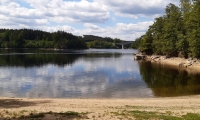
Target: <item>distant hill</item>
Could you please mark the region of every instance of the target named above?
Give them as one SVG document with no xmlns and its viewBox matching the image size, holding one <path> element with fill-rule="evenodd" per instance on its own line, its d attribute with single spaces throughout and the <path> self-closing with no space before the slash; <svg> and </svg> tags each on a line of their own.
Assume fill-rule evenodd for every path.
<svg viewBox="0 0 200 120">
<path fill-rule="evenodd" d="M 62 31 L 53 32 L 53 33 L 43 31 L 39 30 L 25 29 L 18 29 L 20 30 L 14 29 L 0 29 L 0 48 L 48 48 L 67 49 L 83 49 L 87 48 L 87 46 L 85 42 L 77 36 L 73 35 L 73 34 Z"/>
<path fill-rule="evenodd" d="M 66 49 L 77 49 L 96 48 L 107 48 L 105 49 L 114 48 L 121 48 L 121 46 L 112 43 L 120 43 L 124 41 L 116 38 L 115 39 L 108 37 L 103 37 L 92 35 L 90 35 L 76 36 L 70 33 L 63 31 L 52 32 L 52 33 L 39 30 L 25 29 L 0 29 L 0 48 L 47 48 Z M 130 45 L 127 45 L 126 48 L 130 48 Z"/>
</svg>

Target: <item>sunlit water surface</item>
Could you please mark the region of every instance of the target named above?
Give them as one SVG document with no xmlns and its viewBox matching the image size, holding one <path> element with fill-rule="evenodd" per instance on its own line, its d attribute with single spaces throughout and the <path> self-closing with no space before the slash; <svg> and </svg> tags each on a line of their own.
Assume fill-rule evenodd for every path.
<svg viewBox="0 0 200 120">
<path fill-rule="evenodd" d="M 200 94 L 200 74 L 192 74 L 178 68 L 156 64 L 154 63 L 142 61 L 135 61 L 133 57 L 137 50 L 127 50 L 101 49 L 103 50 L 95 49 L 90 49 L 88 50 L 61 50 L 57 51 L 49 50 L 0 50 L 0 96 L 9 97 L 45 98 L 141 98 L 145 97 L 149 98 L 154 97 L 161 97 L 189 95 L 195 95 Z"/>
</svg>

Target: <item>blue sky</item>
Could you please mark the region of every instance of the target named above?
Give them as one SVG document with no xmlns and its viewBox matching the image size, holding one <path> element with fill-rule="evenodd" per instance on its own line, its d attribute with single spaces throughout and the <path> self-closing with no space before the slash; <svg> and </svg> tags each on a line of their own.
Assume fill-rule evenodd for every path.
<svg viewBox="0 0 200 120">
<path fill-rule="evenodd" d="M 149 25 L 153 24 L 154 18 L 161 16 L 164 12 L 165 7 L 170 3 L 178 5 L 180 0 L 0 0 L 0 28 L 19 29 L 23 28 L 45 30 L 43 31 L 53 32 L 59 30 L 63 30 L 80 36 L 89 34 L 96 35 L 104 37 L 119 38 L 123 40 L 134 41 L 138 37 L 145 33 Z"/>
</svg>

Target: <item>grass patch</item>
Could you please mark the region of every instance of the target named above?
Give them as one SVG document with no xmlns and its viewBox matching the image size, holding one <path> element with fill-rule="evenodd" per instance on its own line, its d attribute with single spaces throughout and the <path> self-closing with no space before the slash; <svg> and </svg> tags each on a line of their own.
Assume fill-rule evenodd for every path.
<svg viewBox="0 0 200 120">
<path fill-rule="evenodd" d="M 133 116 L 138 120 L 145 120 L 143 119 L 150 120 L 160 119 L 165 120 L 182 120 L 182 118 L 174 116 L 168 115 L 166 115 L 162 113 L 153 112 L 139 111 L 128 111 L 128 114 Z"/>
<path fill-rule="evenodd" d="M 200 120 L 200 114 L 192 113 L 186 113 L 188 114 L 181 116 L 184 118 L 186 119 L 184 120 Z"/>
<path fill-rule="evenodd" d="M 140 111 L 136 110 L 134 111 L 123 111 L 122 113 L 118 113 L 116 112 L 112 114 L 119 116 L 123 116 L 127 118 L 127 116 L 129 117 L 133 117 L 137 119 L 138 120 L 200 120 L 200 114 L 192 113 L 187 113 L 187 114 L 180 117 L 171 115 L 172 113 L 171 111 L 169 115 L 169 111 L 166 113 L 150 112 L 144 111 Z"/>
<path fill-rule="evenodd" d="M 22 115 L 22 116 L 18 118 L 20 119 L 49 119 L 49 117 L 52 118 L 50 117 L 57 119 L 62 119 L 60 118 L 65 119 L 70 119 L 68 120 L 75 119 L 83 119 L 88 117 L 85 115 L 89 113 L 80 113 L 71 111 L 58 113 L 55 113 L 51 111 L 50 112 L 44 113 L 30 113 L 30 115 L 26 116 Z M 49 116 L 48 117 L 48 118 L 45 117 Z"/>
<path fill-rule="evenodd" d="M 23 115 L 20 117 L 18 118 L 21 119 L 34 118 L 44 118 L 45 117 L 45 113 L 40 113 L 36 114 L 30 113 L 30 115 L 29 116 L 25 116 Z"/>
<path fill-rule="evenodd" d="M 125 116 L 128 115 L 124 112 L 110 112 L 116 116 Z"/>
</svg>

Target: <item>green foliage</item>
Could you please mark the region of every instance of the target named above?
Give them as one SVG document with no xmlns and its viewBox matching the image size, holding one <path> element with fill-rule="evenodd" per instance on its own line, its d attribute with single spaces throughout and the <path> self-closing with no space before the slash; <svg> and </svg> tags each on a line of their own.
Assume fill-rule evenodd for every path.
<svg viewBox="0 0 200 120">
<path fill-rule="evenodd" d="M 162 114 L 162 113 L 153 112 L 139 111 L 128 111 L 129 113 L 130 114 L 134 116 L 137 120 L 145 120 L 143 119 L 148 120 L 182 120 L 182 118 L 174 116 Z"/>
<path fill-rule="evenodd" d="M 21 120 L 24 119 L 22 120 L 27 119 L 36 120 L 36 119 L 38 120 L 43 119 L 47 120 L 46 119 L 54 118 L 55 120 L 59 119 L 57 120 L 65 120 L 80 119 L 88 119 L 87 114 L 89 113 L 80 113 L 71 111 L 67 112 L 63 112 L 59 113 L 51 112 L 52 111 L 45 113 L 40 113 L 36 112 L 35 114 L 35 112 L 33 113 L 31 112 L 29 116 L 25 115 L 23 115 L 23 114 L 18 117 L 14 117 Z M 8 118 L 9 120 L 9 117 Z"/>
<path fill-rule="evenodd" d="M 63 31 L 59 31 L 52 33 L 37 30 L 25 29 L 16 30 L 10 29 L 0 29 L 0 48 L 48 48 L 67 49 L 83 49 L 87 48 L 86 44 L 83 40 L 76 36 L 69 33 Z"/>
<path fill-rule="evenodd" d="M 175 116 L 164 113 L 155 112 L 141 111 L 136 110 L 134 111 L 126 111 L 122 114 L 126 115 L 133 116 L 138 120 L 198 120 L 200 119 L 200 115 L 199 114 L 191 113 L 187 113 L 187 114 L 180 117 Z"/>
<path fill-rule="evenodd" d="M 119 43 L 124 42 L 124 41 L 117 38 L 111 39 L 113 38 L 105 37 L 106 38 L 92 35 L 82 35 L 84 36 L 79 38 L 81 39 L 87 43 L 87 47 L 90 48 L 94 48 L 103 49 L 101 48 L 106 49 L 104 48 L 109 49 L 114 49 L 119 47 L 113 43 Z"/>
<path fill-rule="evenodd" d="M 152 45 L 151 45 L 153 40 L 152 36 L 151 31 L 148 31 L 146 35 L 145 35 L 140 39 L 142 39 L 140 43 L 140 48 L 139 46 L 140 51 L 144 52 L 148 54 L 151 54 L 152 52 Z"/>
<path fill-rule="evenodd" d="M 89 43 L 88 44 L 89 48 L 118 48 L 115 46 L 116 45 L 111 42 L 103 41 L 99 40 L 95 40 Z"/>
<path fill-rule="evenodd" d="M 123 41 L 117 38 L 115 38 L 114 41 L 114 43 L 121 43 Z"/>
<path fill-rule="evenodd" d="M 142 38 L 138 38 L 134 41 L 133 42 L 131 45 L 131 48 L 136 49 L 138 49 L 140 45 L 141 39 Z"/>
<path fill-rule="evenodd" d="M 195 57 L 199 58 L 200 56 L 200 13 L 199 15 L 200 11 L 200 0 L 197 0 L 193 6 L 191 11 L 190 14 L 189 18 L 187 18 L 188 20 L 186 22 L 187 32 L 187 36 L 189 43 L 189 54 L 191 57 Z"/>
<path fill-rule="evenodd" d="M 140 37 L 139 47 L 138 47 L 140 51 L 145 52 L 151 50 L 156 54 L 165 55 L 177 56 L 181 53 L 184 57 L 189 57 L 187 56 L 193 57 L 200 58 L 200 5 L 200 0 L 196 0 L 192 2 L 189 0 L 180 0 L 180 7 L 170 3 L 170 4 L 166 6 L 165 13 L 162 17 L 156 18 L 154 24 L 150 26 L 146 34 Z"/>
<path fill-rule="evenodd" d="M 109 42 L 113 42 L 113 39 L 108 37 L 103 38 L 103 37 L 91 35 L 83 35 L 83 37 L 80 37 L 83 41 L 88 42 L 94 42 L 92 41 L 97 40 Z"/>
<path fill-rule="evenodd" d="M 182 117 L 186 118 L 184 119 L 187 120 L 199 120 L 200 119 L 200 115 L 198 114 L 192 113 L 188 113 Z"/>
</svg>

